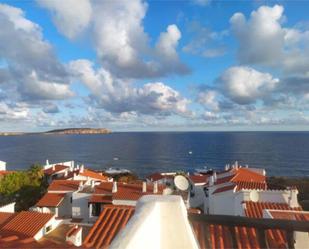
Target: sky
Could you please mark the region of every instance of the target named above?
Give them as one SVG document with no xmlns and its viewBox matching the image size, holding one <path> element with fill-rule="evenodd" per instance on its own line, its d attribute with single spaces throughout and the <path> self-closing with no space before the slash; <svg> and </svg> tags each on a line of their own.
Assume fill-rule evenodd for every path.
<svg viewBox="0 0 309 249">
<path fill-rule="evenodd" d="M 115 131 L 192 131 L 309 130 L 309 1 L 266 1 L 168 0 L 151 0 L 66 0 L 0 1 L 0 131 L 42 131 L 61 128 L 80 127 L 105 127 Z"/>
</svg>

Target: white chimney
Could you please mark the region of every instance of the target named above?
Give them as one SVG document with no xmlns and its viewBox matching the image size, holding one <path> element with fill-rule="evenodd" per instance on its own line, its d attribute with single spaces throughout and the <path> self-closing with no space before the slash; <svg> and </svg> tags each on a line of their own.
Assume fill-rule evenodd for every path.
<svg viewBox="0 0 309 249">
<path fill-rule="evenodd" d="M 52 170 L 55 171 L 55 165 L 53 163 L 52 168 Z"/>
<path fill-rule="evenodd" d="M 298 197 L 298 190 L 296 188 L 292 188 L 291 190 L 290 188 L 290 195 L 288 199 L 289 203 L 289 205 L 292 209 L 293 208 L 299 207 L 298 202 L 297 195 Z"/>
<path fill-rule="evenodd" d="M 213 186 L 214 184 L 214 176 L 210 176 L 209 181 L 209 186 Z"/>
<path fill-rule="evenodd" d="M 79 183 L 79 190 L 82 190 L 83 188 L 83 182 L 81 180 Z"/>
<path fill-rule="evenodd" d="M 84 167 L 83 163 L 80 167 L 80 172 L 83 173 L 84 171 Z"/>
<path fill-rule="evenodd" d="M 239 169 L 238 168 L 239 164 L 238 166 L 238 161 L 235 161 L 235 169 Z"/>
<path fill-rule="evenodd" d="M 215 184 L 216 181 L 217 183 L 217 173 L 215 171 L 213 174 L 214 180 L 213 178 Z"/>
<path fill-rule="evenodd" d="M 95 185 L 95 181 L 93 179 L 91 182 L 91 188 L 94 189 Z"/>
<path fill-rule="evenodd" d="M 143 193 L 147 192 L 147 183 L 145 182 L 143 182 L 142 187 L 142 192 L 145 192 Z"/>
<path fill-rule="evenodd" d="M 116 193 L 118 191 L 117 186 L 117 182 L 113 182 L 112 193 Z"/>
<path fill-rule="evenodd" d="M 153 187 L 153 193 L 156 193 L 154 194 L 158 193 L 158 183 L 159 182 L 155 181 Z"/>
<path fill-rule="evenodd" d="M 227 164 L 225 166 L 225 171 L 228 171 L 229 168 Z"/>
<path fill-rule="evenodd" d="M 65 170 L 64 175 L 64 177 L 67 177 L 68 175 L 68 170 Z"/>
<path fill-rule="evenodd" d="M 77 173 L 74 172 L 73 175 L 73 180 L 75 180 L 77 176 Z"/>
<path fill-rule="evenodd" d="M 47 158 L 46 162 L 46 166 L 50 165 L 49 164 L 49 160 Z"/>
</svg>

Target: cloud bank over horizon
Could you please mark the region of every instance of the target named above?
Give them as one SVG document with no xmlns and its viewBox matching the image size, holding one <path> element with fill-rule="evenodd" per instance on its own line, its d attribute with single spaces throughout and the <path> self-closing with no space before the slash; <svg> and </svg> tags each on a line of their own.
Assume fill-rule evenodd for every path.
<svg viewBox="0 0 309 249">
<path fill-rule="evenodd" d="M 211 1 L 194 1 L 182 4 L 178 9 L 170 3 L 170 8 L 178 11 L 173 15 L 155 12 L 160 4 L 141 0 L 121 2 L 81 0 L 79 6 L 72 1 L 48 0 L 37 0 L 35 4 L 35 16 L 28 5 L 14 6 L 9 3 L 0 3 L 0 110 L 1 130 L 37 130 L 77 126 L 98 127 L 103 126 L 118 130 L 179 130 L 236 129 L 240 130 L 255 129 L 303 129 L 309 125 L 309 28 L 305 16 L 292 23 L 288 22 L 290 15 L 295 19 L 287 7 L 279 5 L 246 6 L 242 12 L 230 11 L 217 24 L 214 16 L 208 18 L 202 13 L 216 10 L 216 5 Z M 43 22 L 42 16 L 50 20 Z M 191 11 L 184 12 L 185 7 Z M 201 15 L 194 14 L 197 10 Z"/>
</svg>

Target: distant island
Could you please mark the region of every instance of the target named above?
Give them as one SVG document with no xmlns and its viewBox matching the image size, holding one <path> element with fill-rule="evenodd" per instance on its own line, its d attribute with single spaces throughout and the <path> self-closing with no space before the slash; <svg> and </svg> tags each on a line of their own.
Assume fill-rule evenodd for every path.
<svg viewBox="0 0 309 249">
<path fill-rule="evenodd" d="M 67 128 L 65 129 L 58 129 L 42 132 L 35 132 L 31 133 L 21 132 L 0 132 L 0 136 L 15 136 L 20 135 L 39 134 L 47 134 L 45 135 L 54 134 L 97 134 L 108 134 L 112 131 L 105 128 Z"/>
</svg>

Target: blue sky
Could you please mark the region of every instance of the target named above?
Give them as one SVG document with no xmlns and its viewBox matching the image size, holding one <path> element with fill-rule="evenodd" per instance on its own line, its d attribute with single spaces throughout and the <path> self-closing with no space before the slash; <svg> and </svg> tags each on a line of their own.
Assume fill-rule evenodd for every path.
<svg viewBox="0 0 309 249">
<path fill-rule="evenodd" d="M 106 127 L 117 131 L 176 130 L 309 130 L 309 20 L 306 12 L 309 8 L 309 1 L 205 1 L 201 0 L 183 1 L 150 1 L 134 0 L 130 1 L 52 0 L 31 1 L 0 1 L 0 38 L 0 127 L 1 131 L 38 131 L 70 127 Z"/>
</svg>

